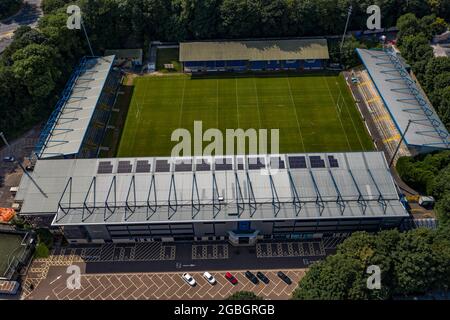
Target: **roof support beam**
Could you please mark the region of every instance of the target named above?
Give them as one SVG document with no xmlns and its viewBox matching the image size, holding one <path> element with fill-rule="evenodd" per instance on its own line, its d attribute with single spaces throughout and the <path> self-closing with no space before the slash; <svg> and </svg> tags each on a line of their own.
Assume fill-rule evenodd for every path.
<svg viewBox="0 0 450 320">
<path fill-rule="evenodd" d="M 96 177 L 94 176 L 91 182 L 86 195 L 83 203 L 82 218 L 82 222 L 86 222 L 85 221 L 90 215 L 94 213 L 94 211 L 96 208 Z M 92 188 L 93 190 L 93 196 L 94 200 L 93 205 L 92 207 L 89 206 L 87 201 L 90 195 Z M 85 213 L 86 211 L 90 214 L 86 217 L 85 218 Z"/>
<path fill-rule="evenodd" d="M 257 208 L 256 201 L 252 185 L 248 171 L 246 171 L 247 181 L 247 187 L 249 204 L 250 216 L 252 218 L 255 213 Z"/>
<path fill-rule="evenodd" d="M 200 201 L 198 188 L 196 176 L 195 172 L 193 172 L 192 187 L 191 201 L 192 209 L 192 219 L 194 219 L 196 215 L 200 212 Z"/>
<path fill-rule="evenodd" d="M 353 174 L 351 170 L 349 168 L 348 171 L 349 172 L 355 187 L 356 187 L 358 194 L 358 199 L 357 201 L 361 208 L 363 215 L 365 215 L 365 212 L 367 208 L 367 203 L 364 198 L 355 179 Z"/>
<path fill-rule="evenodd" d="M 300 199 L 299 195 L 291 174 L 290 170 L 288 170 L 288 174 L 290 183 L 291 190 L 293 197 L 293 203 L 297 218 L 300 213 L 302 209 L 302 203 Z"/>
<path fill-rule="evenodd" d="M 56 222 L 58 222 L 64 217 L 68 214 L 71 208 L 72 187 L 72 177 L 70 177 L 65 187 L 58 203 L 58 209 L 59 209 L 56 216 Z M 64 205 L 63 207 L 62 203 L 63 199 L 68 189 L 69 189 L 68 198 L 68 205 L 67 209 Z M 65 214 L 61 217 L 58 217 L 59 213 L 59 211 L 61 211 Z"/>
<path fill-rule="evenodd" d="M 315 202 L 319 209 L 320 216 L 321 216 L 323 212 L 325 207 L 324 202 L 321 195 L 318 187 L 313 174 L 311 170 L 309 170 L 309 172 L 313 182 L 314 188 L 316 192 L 317 196 L 316 195 L 316 200 Z"/>
<path fill-rule="evenodd" d="M 279 199 L 275 186 L 272 175 L 270 174 L 269 173 L 269 177 L 272 195 L 272 204 L 274 212 L 274 215 L 276 218 L 281 208 Z"/>
<path fill-rule="evenodd" d="M 133 175 L 131 179 L 127 194 L 126 200 L 125 217 L 125 221 L 127 221 L 134 212 L 135 212 L 137 207 L 136 196 L 135 176 Z M 127 213 L 129 210 L 131 213 L 128 217 Z"/>
<path fill-rule="evenodd" d="M 235 186 L 236 198 L 238 217 L 240 217 L 242 213 L 243 211 L 244 213 L 245 207 L 244 200 L 241 187 L 240 184 L 237 172 L 235 170 Z"/>
<path fill-rule="evenodd" d="M 213 208 L 213 218 L 216 218 L 218 214 L 219 214 L 221 210 L 221 206 L 219 198 L 220 197 L 218 189 L 216 177 L 214 172 L 212 175 L 213 182 L 212 180 L 212 184 Z"/>
<path fill-rule="evenodd" d="M 178 207 L 177 196 L 175 182 L 174 173 L 172 173 L 169 191 L 168 200 L 168 219 L 170 220 L 177 211 Z"/>
<path fill-rule="evenodd" d="M 339 189 L 334 177 L 331 170 L 330 169 L 328 170 L 334 186 L 337 193 L 337 197 L 336 202 L 338 205 L 341 212 L 341 215 L 343 215 L 346 206 Z"/>
<path fill-rule="evenodd" d="M 155 178 L 154 174 L 152 174 L 151 179 L 149 190 L 147 197 L 147 213 L 146 220 L 148 221 L 156 211 L 157 209 L 157 198 L 155 182 Z"/>
<path fill-rule="evenodd" d="M 106 222 L 108 218 L 113 215 L 117 207 L 117 197 L 116 190 L 117 192 L 116 183 L 116 176 L 114 176 L 111 182 L 105 201 L 104 220 Z M 111 205 L 109 204 L 109 200 L 112 193 L 113 199 L 113 204 Z M 108 210 L 109 211 L 109 215 L 107 217 L 107 215 Z"/>
</svg>

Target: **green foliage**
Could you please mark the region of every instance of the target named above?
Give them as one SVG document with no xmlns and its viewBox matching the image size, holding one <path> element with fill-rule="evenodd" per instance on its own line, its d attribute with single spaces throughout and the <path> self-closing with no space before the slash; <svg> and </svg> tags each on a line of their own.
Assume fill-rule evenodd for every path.
<svg viewBox="0 0 450 320">
<path fill-rule="evenodd" d="M 263 300 L 263 298 L 258 296 L 253 292 L 247 291 L 238 291 L 229 296 L 226 300 Z"/>
<path fill-rule="evenodd" d="M 340 45 L 340 41 L 329 41 L 329 46 L 330 60 L 334 63 L 341 63 L 345 68 L 349 68 L 357 66 L 361 63 L 358 57 L 356 52 L 356 48 L 367 48 L 366 44 L 359 42 L 356 38 L 352 37 L 348 39 L 346 39 L 342 47 L 342 56 L 341 54 Z"/>
<path fill-rule="evenodd" d="M 46 258 L 49 256 L 50 252 L 50 251 L 47 246 L 43 243 L 39 243 L 36 247 L 35 252 L 34 254 L 35 258 Z"/>
<path fill-rule="evenodd" d="M 64 7 L 66 4 L 71 3 L 74 1 L 66 0 L 42 0 L 42 2 L 41 6 L 44 13 L 44 14 L 48 14 L 53 13 L 59 9 Z"/>
<path fill-rule="evenodd" d="M 432 14 L 419 19 L 413 14 L 406 14 L 398 19 L 397 26 L 399 28 L 398 41 L 403 57 L 411 64 L 413 70 L 431 101 L 435 108 L 443 123 L 449 128 L 450 124 L 450 58 L 446 57 L 434 57 L 433 51 L 429 43 L 433 36 L 446 30 L 447 24 L 444 19 Z M 441 4 L 437 0 L 434 6 L 441 8 Z M 450 11 L 450 4 L 442 9 L 445 14 L 447 7 Z"/>
<path fill-rule="evenodd" d="M 50 249 L 53 247 L 53 236 L 48 229 L 41 228 L 41 229 L 36 230 L 38 238 L 38 243 L 42 243 L 45 244 L 46 247 Z"/>
<path fill-rule="evenodd" d="M 0 92 L 2 99 L 0 99 L 0 128 L 11 138 L 26 130 L 37 122 L 46 119 L 57 101 L 57 97 L 70 74 L 73 66 L 84 52 L 80 32 L 66 29 L 67 14 L 61 12 L 47 15 L 39 21 L 39 28 L 33 29 L 27 26 L 21 26 L 15 31 L 12 44 L 0 55 Z"/>
<path fill-rule="evenodd" d="M 293 299 L 331 299 L 335 300 L 352 299 L 389 299 L 393 297 L 426 293 L 435 290 L 446 290 L 450 285 L 448 272 L 449 268 L 448 260 L 450 255 L 448 234 L 426 229 L 417 229 L 402 233 L 396 230 L 386 231 L 373 235 L 362 232 L 355 233 L 340 245 L 336 254 L 328 257 L 324 260 L 313 265 L 299 284 L 293 295 Z M 365 272 L 370 265 L 378 265 L 381 270 L 381 290 L 368 290 L 366 282 L 369 275 Z"/>
</svg>

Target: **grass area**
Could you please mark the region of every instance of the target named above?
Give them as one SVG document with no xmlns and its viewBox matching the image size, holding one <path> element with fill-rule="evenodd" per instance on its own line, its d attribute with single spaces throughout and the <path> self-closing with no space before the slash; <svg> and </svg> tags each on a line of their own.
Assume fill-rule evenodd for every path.
<svg viewBox="0 0 450 320">
<path fill-rule="evenodd" d="M 179 49 L 177 48 L 161 48 L 156 51 L 158 52 L 157 53 L 156 70 L 160 72 L 166 73 L 171 72 L 180 72 L 182 71 L 182 67 L 180 62 L 178 61 L 179 57 Z M 173 70 L 169 70 L 165 68 L 164 69 L 164 64 L 173 64 L 174 68 Z"/>
<path fill-rule="evenodd" d="M 209 128 L 219 128 L 223 133 L 227 129 L 280 129 L 280 153 L 309 152 L 331 152 L 373 150 L 373 145 L 343 77 L 335 74 L 312 74 L 308 75 L 290 74 L 265 75 L 224 76 L 191 78 L 187 75 L 157 76 L 136 78 L 134 82 L 134 91 L 117 155 L 121 157 L 136 156 L 170 156 L 172 148 L 178 143 L 171 141 L 171 133 L 178 128 L 187 128 L 192 134 L 194 121 L 199 120 L 203 121 L 203 133 Z"/>
</svg>

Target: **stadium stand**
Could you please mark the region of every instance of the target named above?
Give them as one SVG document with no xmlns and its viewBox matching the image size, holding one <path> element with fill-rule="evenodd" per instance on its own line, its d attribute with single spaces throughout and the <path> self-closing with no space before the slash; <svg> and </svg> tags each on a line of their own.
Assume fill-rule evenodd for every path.
<svg viewBox="0 0 450 320">
<path fill-rule="evenodd" d="M 121 73 L 112 69 L 115 56 L 107 56 L 105 57 L 84 57 L 73 73 L 64 90 L 61 97 L 42 132 L 34 152 L 38 159 L 53 158 L 74 158 L 81 157 L 86 158 L 98 156 L 100 144 L 104 136 L 121 78 Z"/>
<path fill-rule="evenodd" d="M 326 39 L 290 39 L 288 40 L 253 40 L 231 41 L 216 41 L 188 42 L 180 43 L 180 60 L 183 64 L 184 72 L 236 71 L 241 71 L 250 70 L 254 71 L 271 70 L 305 70 L 322 69 L 329 58 L 328 48 Z"/>
<path fill-rule="evenodd" d="M 357 49 L 357 52 L 378 92 L 396 127 L 399 135 L 405 135 L 404 140 L 411 154 L 426 153 L 441 149 L 448 149 L 450 146 L 449 133 L 439 118 L 428 99 L 420 87 L 412 78 L 408 71 L 402 58 L 395 52 L 388 48 L 383 50 L 377 50 Z M 407 131 L 408 124 L 410 124 L 410 127 Z"/>
<path fill-rule="evenodd" d="M 265 238 L 289 238 L 307 235 L 312 236 L 327 233 L 363 230 L 374 231 L 398 226 L 408 214 L 401 202 L 382 152 L 357 152 L 351 153 L 269 155 L 247 156 L 228 156 L 224 158 L 189 158 L 173 160 L 169 158 L 146 158 L 47 160 L 39 160 L 32 174 L 35 183 L 41 186 L 41 191 L 27 176 L 22 179 L 16 200 L 23 202 L 21 215 L 54 214 L 53 226 L 63 227 L 67 238 L 72 242 L 115 240 L 120 241 L 133 241 L 138 238 L 161 239 L 162 235 L 173 240 L 207 236 L 213 236 L 218 239 L 234 235 L 235 239 L 239 238 L 239 222 L 246 221 L 254 234 Z M 127 234 L 123 237 L 114 237 L 110 231 L 119 229 Z"/>
</svg>

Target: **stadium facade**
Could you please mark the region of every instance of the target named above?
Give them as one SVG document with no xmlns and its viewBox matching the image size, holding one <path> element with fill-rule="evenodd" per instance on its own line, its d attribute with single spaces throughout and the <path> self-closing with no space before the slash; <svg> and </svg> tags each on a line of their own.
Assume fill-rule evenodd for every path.
<svg viewBox="0 0 450 320">
<path fill-rule="evenodd" d="M 384 106 L 388 112 L 400 136 L 404 136 L 404 141 L 412 155 L 431 152 L 450 148 L 450 136 L 445 126 L 440 119 L 424 92 L 412 77 L 407 70 L 408 68 L 404 61 L 399 54 L 388 48 L 383 50 L 379 49 L 358 49 L 356 50 L 378 92 L 383 102 Z"/>
<path fill-rule="evenodd" d="M 227 240 L 236 245 L 253 244 L 259 239 L 288 239 L 311 238 L 363 230 L 372 231 L 397 227 L 409 216 L 400 200 L 383 153 L 379 152 L 359 152 L 353 153 L 301 154 L 253 156 L 231 156 L 212 158 L 135 158 L 39 160 L 30 179 L 26 176 L 22 179 L 17 199 L 23 202 L 22 215 L 54 215 L 53 226 L 62 228 L 66 237 L 71 243 L 102 242 L 216 240 Z"/>
<path fill-rule="evenodd" d="M 190 73 L 205 72 L 230 71 L 236 72 L 249 71 L 304 70 L 323 69 L 329 57 L 328 48 L 326 39 L 289 39 L 287 40 L 266 40 L 214 41 L 186 42 L 180 43 L 180 61 L 183 65 L 183 70 Z"/>
</svg>

